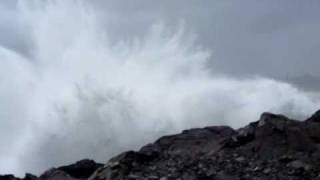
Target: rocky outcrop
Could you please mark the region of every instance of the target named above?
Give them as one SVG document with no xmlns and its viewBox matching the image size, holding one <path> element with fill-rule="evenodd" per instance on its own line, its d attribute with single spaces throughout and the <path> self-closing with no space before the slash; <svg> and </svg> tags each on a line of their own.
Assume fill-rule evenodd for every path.
<svg viewBox="0 0 320 180">
<path fill-rule="evenodd" d="M 123 153 L 116 157 L 111 159 L 104 167 L 98 169 L 89 179 L 92 180 L 120 180 L 131 179 L 144 180 L 153 179 L 168 180 L 172 179 L 189 180 L 204 180 L 208 179 L 223 180 L 257 180 L 282 179 L 303 180 L 320 179 L 320 130 L 319 111 L 305 121 L 298 121 L 290 119 L 282 115 L 267 113 L 263 113 L 258 121 L 251 123 L 245 127 L 237 130 L 234 130 L 229 127 L 221 126 L 210 127 L 186 130 L 180 134 L 162 137 L 153 144 L 149 144 L 143 147 L 138 152 L 131 151 Z"/>
<path fill-rule="evenodd" d="M 23 179 L 18 178 L 13 175 L 0 175 L 0 180 L 37 180 L 38 178 L 34 175 L 27 173 Z"/>
<path fill-rule="evenodd" d="M 176 180 L 276 180 L 320 180 L 320 110 L 305 121 L 299 121 L 288 118 L 282 115 L 267 113 L 263 113 L 258 121 L 252 123 L 242 128 L 236 130 L 226 126 L 216 126 L 186 130 L 179 134 L 162 137 L 153 143 L 143 147 L 138 151 L 130 151 L 122 153 L 115 157 L 109 160 L 107 164 L 103 165 L 90 160 L 83 160 L 71 165 L 51 169 L 47 171 L 39 177 L 28 174 L 23 180 L 79 180 L 83 179 L 96 180 Z M 0 180 L 21 180 L 10 175 L 5 176 L 0 176 Z"/>
<path fill-rule="evenodd" d="M 73 164 L 56 168 L 54 168 L 50 169 L 45 172 L 39 177 L 36 176 L 31 174 L 26 174 L 24 178 L 19 178 L 15 177 L 12 175 L 8 175 L 0 176 L 0 180 L 84 180 L 89 178 L 89 176 L 93 174 L 98 168 L 103 166 L 103 164 L 97 163 L 96 162 L 92 160 L 84 159 Z"/>
<path fill-rule="evenodd" d="M 74 178 L 86 179 L 87 178 L 91 175 L 92 175 L 94 171 L 103 166 L 103 164 L 97 163 L 95 161 L 86 159 L 84 160 L 82 160 L 70 165 L 60 167 L 57 169 L 69 175 Z"/>
</svg>

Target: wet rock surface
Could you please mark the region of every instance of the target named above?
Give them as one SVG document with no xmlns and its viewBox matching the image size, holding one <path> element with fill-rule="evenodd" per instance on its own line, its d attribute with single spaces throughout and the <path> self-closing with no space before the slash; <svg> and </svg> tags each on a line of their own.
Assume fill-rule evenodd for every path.
<svg viewBox="0 0 320 180">
<path fill-rule="evenodd" d="M 47 171 L 39 177 L 28 174 L 23 180 L 35 180 L 39 179 L 48 180 L 76 180 L 80 179 L 101 180 L 208 180 L 320 180 L 320 110 L 305 121 L 298 121 L 290 119 L 282 115 L 267 113 L 263 113 L 258 121 L 252 123 L 242 128 L 235 130 L 226 126 L 216 126 L 186 130 L 179 134 L 162 137 L 153 143 L 143 147 L 138 151 L 130 151 L 122 153 L 108 161 L 105 165 L 99 164 L 89 160 L 83 160 L 71 165 L 51 169 Z M 0 176 L 0 180 L 22 180 L 9 175 L 8 175 L 6 176 Z"/>
</svg>

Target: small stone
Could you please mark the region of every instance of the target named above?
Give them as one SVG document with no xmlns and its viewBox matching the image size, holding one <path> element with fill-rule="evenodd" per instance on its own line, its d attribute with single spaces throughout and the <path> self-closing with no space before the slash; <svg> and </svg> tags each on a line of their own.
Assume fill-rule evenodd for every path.
<svg viewBox="0 0 320 180">
<path fill-rule="evenodd" d="M 112 168 L 115 168 L 119 166 L 120 165 L 119 161 L 115 161 L 117 162 L 111 162 L 107 163 L 107 167 L 108 166 Z"/>
<path fill-rule="evenodd" d="M 203 169 L 204 167 L 205 166 L 201 163 L 199 163 L 198 166 L 198 168 Z"/>
<path fill-rule="evenodd" d="M 293 157 L 288 155 L 284 155 L 280 157 L 279 160 L 281 162 L 288 163 L 292 161 L 293 161 Z"/>
<path fill-rule="evenodd" d="M 140 177 L 137 175 L 133 174 L 129 174 L 128 178 L 129 177 L 131 179 L 138 179 Z"/>
<path fill-rule="evenodd" d="M 289 175 L 294 175 L 295 171 L 294 170 L 290 170 L 286 173 Z"/>
<path fill-rule="evenodd" d="M 206 172 L 206 176 L 212 176 L 216 174 L 216 171 L 213 169 L 208 170 Z"/>
<path fill-rule="evenodd" d="M 159 177 L 154 175 L 152 175 L 147 178 L 151 180 L 155 180 L 159 179 Z"/>
<path fill-rule="evenodd" d="M 241 162 L 245 161 L 245 158 L 241 156 L 242 157 L 239 157 L 235 159 L 236 161 Z"/>
<path fill-rule="evenodd" d="M 262 169 L 258 166 L 256 166 L 256 167 L 251 170 L 255 172 L 260 170 Z"/>
<path fill-rule="evenodd" d="M 307 164 L 299 160 L 294 160 L 296 161 L 293 161 L 287 164 L 287 168 L 288 167 L 296 169 L 299 169 L 310 170 L 311 167 Z"/>
<path fill-rule="evenodd" d="M 177 168 L 173 167 L 169 168 L 168 167 L 168 171 L 172 173 L 176 172 L 177 170 Z"/>
<path fill-rule="evenodd" d="M 267 168 L 263 170 L 264 175 L 265 174 L 268 174 L 272 171 L 271 168 Z"/>
</svg>

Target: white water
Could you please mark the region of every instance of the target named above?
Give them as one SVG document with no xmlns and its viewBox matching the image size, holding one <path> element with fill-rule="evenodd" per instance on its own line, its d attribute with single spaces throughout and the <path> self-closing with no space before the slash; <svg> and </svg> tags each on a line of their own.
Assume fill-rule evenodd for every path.
<svg viewBox="0 0 320 180">
<path fill-rule="evenodd" d="M 143 36 L 112 43 L 108 38 L 108 29 L 102 26 L 102 21 L 92 8 L 79 1 L 63 0 L 38 3 L 34 1 L 21 1 L 17 17 L 23 22 L 25 31 L 28 35 L 31 52 L 28 56 L 21 55 L 0 45 L 0 135 L 0 174 L 9 173 L 22 174 L 27 171 L 38 173 L 52 166 L 70 163 L 83 158 L 93 158 L 102 162 L 114 155 L 125 150 L 137 148 L 167 133 L 175 133 L 185 128 L 224 124 L 238 127 L 257 119 L 260 113 L 267 111 L 290 114 L 294 116 L 305 116 L 316 110 L 319 103 L 318 99 L 287 84 L 264 78 L 255 78 L 243 80 L 228 78 L 219 78 L 209 74 L 209 70 L 206 64 L 210 55 L 209 51 L 203 49 L 195 43 L 192 35 L 185 33 L 184 26 L 179 26 L 174 33 L 167 31 L 166 25 L 160 23 L 151 25 L 148 33 Z"/>
</svg>

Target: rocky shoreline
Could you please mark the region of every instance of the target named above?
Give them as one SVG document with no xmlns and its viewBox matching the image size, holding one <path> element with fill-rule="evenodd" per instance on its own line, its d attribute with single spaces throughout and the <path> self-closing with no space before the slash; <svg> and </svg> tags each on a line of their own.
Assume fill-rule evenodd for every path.
<svg viewBox="0 0 320 180">
<path fill-rule="evenodd" d="M 0 180 L 116 180 L 172 180 L 176 179 L 183 180 L 286 180 L 320 180 L 320 111 L 318 111 L 305 121 L 299 121 L 287 118 L 286 116 L 269 113 L 263 113 L 258 121 L 252 123 L 242 128 L 236 130 L 226 126 L 216 126 L 186 130 L 179 134 L 162 137 L 153 143 L 143 147 L 138 151 L 131 151 L 125 152 L 109 160 L 108 164 L 104 164 L 97 163 L 91 160 L 83 160 L 70 165 L 51 169 L 45 172 L 39 177 L 29 174 L 21 179 L 17 178 L 12 175 L 8 175 L 0 176 Z"/>
</svg>

